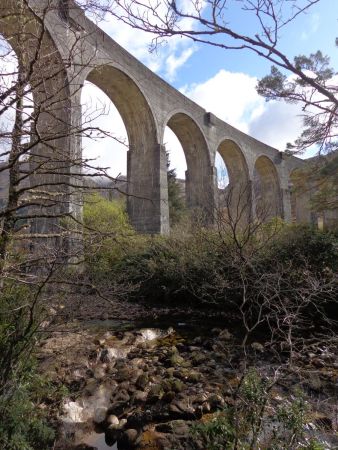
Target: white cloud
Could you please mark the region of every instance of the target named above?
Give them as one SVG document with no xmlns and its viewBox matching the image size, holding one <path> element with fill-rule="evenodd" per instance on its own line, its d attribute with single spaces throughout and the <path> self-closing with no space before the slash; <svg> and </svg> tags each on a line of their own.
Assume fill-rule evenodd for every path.
<svg viewBox="0 0 338 450">
<path fill-rule="evenodd" d="M 256 92 L 255 87 L 257 83 L 257 79 L 243 73 L 235 73 L 224 70 L 220 70 L 217 74 L 208 80 L 202 83 L 185 86 L 181 89 L 183 93 L 195 101 L 207 110 L 212 112 L 220 118 L 244 132 L 248 132 L 250 119 L 259 115 L 263 108 L 264 101 Z"/>
<path fill-rule="evenodd" d="M 257 79 L 248 75 L 220 70 L 215 76 L 200 84 L 194 84 L 183 87 L 182 92 L 202 106 L 215 114 L 221 119 L 233 126 L 265 143 L 282 150 L 286 149 L 286 144 L 293 141 L 300 134 L 302 123 L 300 107 L 282 102 L 267 102 L 257 94 L 255 87 L 257 83 Z"/>
<path fill-rule="evenodd" d="M 301 35 L 301 39 L 305 41 L 306 40 L 307 40 L 315 34 L 318 30 L 320 23 L 320 16 L 315 13 L 310 15 L 308 20 L 304 23 L 307 27 L 306 31 L 302 31 Z"/>
<path fill-rule="evenodd" d="M 83 127 L 97 128 L 110 136 L 103 137 L 102 133 L 93 131 L 91 138 L 87 137 L 83 138 L 83 154 L 84 158 L 93 160 L 89 164 L 96 167 L 109 167 L 109 174 L 112 176 L 125 175 L 127 172 L 127 147 L 114 139 L 113 136 L 128 143 L 127 135 L 125 127 L 121 117 L 116 108 L 107 96 L 101 90 L 91 83 L 86 82 L 83 88 L 81 100 L 83 107 Z"/>
<path fill-rule="evenodd" d="M 261 114 L 249 123 L 249 134 L 257 139 L 274 147 L 282 151 L 285 150 L 287 142 L 292 142 L 300 135 L 302 128 L 301 108 L 294 104 L 288 104 L 284 102 L 270 102 L 265 104 L 264 109 Z"/>
<path fill-rule="evenodd" d="M 175 75 L 179 67 L 180 67 L 185 64 L 195 50 L 191 47 L 182 51 L 182 52 L 178 57 L 174 54 L 169 55 L 166 61 L 166 71 L 167 77 L 170 81 L 171 80 L 175 79 Z"/>
<path fill-rule="evenodd" d="M 178 35 L 172 37 L 156 46 L 156 49 L 151 52 L 149 50 L 154 42 L 155 35 L 131 26 L 111 15 L 107 15 L 104 21 L 100 21 L 98 25 L 117 42 L 134 56 L 140 60 L 152 70 L 171 81 L 175 79 L 178 70 L 191 56 L 196 51 L 196 47 L 190 39 Z M 143 7 L 137 5 L 137 13 L 140 17 L 144 12 L 153 25 L 159 22 L 158 18 Z M 165 16 L 166 3 L 157 1 L 153 3 L 157 7 L 158 16 Z M 193 28 L 193 22 L 189 19 L 185 19 L 184 27 Z M 124 16 L 127 14 L 116 8 L 114 14 Z M 191 7 L 191 3 L 182 0 L 183 5 L 185 3 Z M 149 0 L 149 6 L 153 1 Z M 131 9 L 135 6 L 131 4 Z M 185 10 L 187 5 L 184 5 Z"/>
</svg>

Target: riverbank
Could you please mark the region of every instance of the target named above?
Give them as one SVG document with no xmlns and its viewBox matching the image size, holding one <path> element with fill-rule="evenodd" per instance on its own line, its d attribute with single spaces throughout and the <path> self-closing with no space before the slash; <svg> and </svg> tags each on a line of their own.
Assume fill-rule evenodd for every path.
<svg viewBox="0 0 338 450">
<path fill-rule="evenodd" d="M 287 350 L 283 353 L 275 342 L 264 338 L 262 333 L 248 341 L 244 353 L 242 345 L 242 332 L 233 317 L 227 317 L 226 312 L 207 315 L 205 311 L 152 308 L 127 302 L 110 302 L 94 297 L 68 299 L 66 304 L 58 306 L 50 337 L 44 341 L 39 354 L 40 368 L 54 383 L 66 386 L 68 393 L 57 414 L 58 439 L 54 449 L 99 449 L 205 449 L 205 436 L 197 429 L 220 419 L 220 415 L 238 410 L 244 421 L 243 402 L 249 410 L 252 406 L 241 390 L 248 374 L 255 374 L 253 390 L 264 386 L 260 398 L 266 396 L 259 439 L 267 441 L 272 438 L 278 414 L 282 407 L 293 404 L 301 396 L 305 406 L 302 427 L 305 443 L 315 438 L 320 441 L 325 449 L 338 448 L 337 417 L 338 363 L 337 342 L 317 335 L 308 336 L 306 353 L 295 349 L 291 366 Z M 281 432 L 286 435 L 290 430 L 283 424 Z M 237 430 L 239 434 L 245 430 L 248 424 L 242 424 L 242 430 Z"/>
</svg>

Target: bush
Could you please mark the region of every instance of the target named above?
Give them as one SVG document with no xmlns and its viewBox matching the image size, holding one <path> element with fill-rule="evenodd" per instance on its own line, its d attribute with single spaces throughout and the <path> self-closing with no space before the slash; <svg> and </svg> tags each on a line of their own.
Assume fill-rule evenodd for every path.
<svg viewBox="0 0 338 450">
<path fill-rule="evenodd" d="M 10 393 L 5 393 L 0 396 L 0 448 L 8 450 L 46 450 L 51 448 L 55 437 L 55 433 L 52 427 L 48 425 L 45 410 L 39 407 L 43 396 L 47 394 L 51 389 L 50 385 L 37 373 L 35 366 L 27 363 L 24 374 L 21 371 L 20 378 L 16 382 L 15 390 Z M 12 382 L 16 381 L 13 377 Z"/>
<path fill-rule="evenodd" d="M 260 448 L 282 450 L 324 450 L 324 446 L 318 441 L 314 439 L 309 440 L 305 431 L 310 415 L 310 407 L 304 400 L 302 392 L 298 393 L 291 401 L 287 401 L 281 406 L 274 406 L 273 397 L 270 392 L 272 385 L 254 369 L 250 369 L 243 377 L 236 393 L 236 401 L 233 407 L 228 406 L 225 410 L 216 414 L 207 421 L 193 426 L 191 430 L 192 439 L 191 449 L 200 448 L 200 445 L 195 446 L 195 442 L 200 442 L 206 450 L 231 450 L 235 448 L 253 450 Z"/>
<path fill-rule="evenodd" d="M 85 258 L 88 270 L 93 278 L 97 281 L 104 280 L 111 272 L 116 262 L 122 258 L 126 252 L 126 247 L 129 248 L 130 240 L 135 234 L 128 221 L 128 217 L 125 209 L 125 205 L 122 201 L 114 200 L 110 201 L 96 194 L 87 197 L 85 202 L 83 211 L 85 230 L 85 238 L 84 242 Z"/>
<path fill-rule="evenodd" d="M 8 281 L 3 283 L 0 299 L 0 448 L 8 450 L 24 450 L 49 449 L 54 436 L 53 430 L 48 426 L 42 409 L 38 408 L 42 395 L 46 394 L 49 388 L 47 382 L 38 376 L 34 363 L 33 353 L 37 342 L 37 331 L 40 325 L 42 309 L 38 301 L 37 292 L 32 288 Z"/>
<path fill-rule="evenodd" d="M 317 272 L 321 272 L 328 268 L 333 271 L 338 271 L 338 237 L 332 233 L 319 231 L 320 230 L 307 226 L 289 226 L 282 229 L 276 238 L 271 243 L 267 252 L 267 256 L 272 263 L 275 258 L 278 262 L 286 264 L 291 262 L 294 267 L 306 267 L 310 270 Z"/>
<path fill-rule="evenodd" d="M 133 234 L 124 241 L 112 242 L 107 246 L 105 241 L 96 253 L 90 251 L 90 258 L 95 261 L 93 272 L 97 274 L 97 279 L 114 280 L 121 292 L 129 286 L 129 298 L 159 304 L 164 303 L 191 307 L 204 305 L 233 311 L 248 333 L 260 326 L 269 327 L 280 339 L 287 339 L 290 347 L 293 336 L 292 332 L 297 329 L 298 334 L 321 321 L 322 324 L 335 316 L 338 295 L 335 275 L 338 265 L 337 237 L 332 234 L 320 232 L 307 227 L 296 227 L 278 223 L 265 225 L 248 239 L 237 236 L 237 241 L 226 233 L 201 228 L 188 232 L 179 228 L 170 236 L 145 237 Z"/>
<path fill-rule="evenodd" d="M 133 295 L 148 302 L 178 304 L 182 306 L 197 305 L 204 303 L 217 303 L 218 284 L 217 279 L 219 275 L 218 268 L 217 246 L 209 234 L 203 231 L 192 235 L 175 235 L 171 237 L 156 237 L 148 240 L 146 245 L 123 258 L 116 269 L 125 274 L 125 278 L 138 287 Z"/>
</svg>

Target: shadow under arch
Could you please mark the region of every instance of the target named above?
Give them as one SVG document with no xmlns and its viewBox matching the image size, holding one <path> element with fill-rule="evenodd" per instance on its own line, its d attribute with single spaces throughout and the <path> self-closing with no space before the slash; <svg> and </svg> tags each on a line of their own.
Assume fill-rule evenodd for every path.
<svg viewBox="0 0 338 450">
<path fill-rule="evenodd" d="M 290 199 L 291 207 L 291 219 L 293 223 L 312 223 L 314 219 L 313 214 L 310 207 L 311 203 L 311 187 L 307 181 L 307 178 L 301 169 L 297 169 L 292 170 L 289 176 Z"/>
<path fill-rule="evenodd" d="M 256 159 L 254 169 L 254 188 L 253 188 L 255 204 L 255 210 L 256 218 L 260 221 L 267 221 L 275 217 L 283 217 L 282 197 L 278 173 L 276 167 L 269 157 L 262 155 Z"/>
<path fill-rule="evenodd" d="M 218 199 L 218 203 L 221 213 L 227 215 L 226 220 L 231 220 L 232 225 L 240 224 L 245 225 L 250 221 L 251 217 L 252 205 L 251 182 L 250 182 L 248 166 L 242 150 L 233 140 L 228 139 L 224 139 L 219 145 L 217 149 L 225 164 L 227 169 L 229 179 L 229 183 L 227 187 L 219 193 Z"/>
<path fill-rule="evenodd" d="M 150 105 L 139 87 L 129 75 L 112 65 L 104 65 L 93 69 L 87 76 L 86 80 L 92 83 L 104 92 L 114 104 L 120 114 L 125 126 L 128 137 L 129 147 L 127 158 L 127 209 L 132 224 L 137 231 L 145 233 L 153 233 L 166 232 L 168 217 L 162 197 L 161 189 L 166 180 L 166 162 L 165 153 L 158 144 L 157 127 Z"/>
<path fill-rule="evenodd" d="M 183 112 L 175 112 L 169 119 L 165 125 L 169 127 L 177 137 L 183 149 L 185 156 L 187 165 L 186 178 L 186 203 L 188 208 L 198 210 L 202 215 L 202 219 L 204 223 L 210 223 L 213 221 L 215 188 L 215 179 L 211 164 L 210 154 L 206 140 L 201 130 L 193 118 Z"/>
</svg>

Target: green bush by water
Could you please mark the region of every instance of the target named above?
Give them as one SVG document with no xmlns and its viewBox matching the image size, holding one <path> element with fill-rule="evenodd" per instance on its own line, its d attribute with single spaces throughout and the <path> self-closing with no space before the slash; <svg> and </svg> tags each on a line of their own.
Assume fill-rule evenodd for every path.
<svg viewBox="0 0 338 450">
<path fill-rule="evenodd" d="M 54 431 L 47 423 L 44 411 L 39 406 L 43 397 L 49 396 L 52 390 L 50 385 L 37 372 L 33 356 L 37 341 L 37 332 L 42 316 L 41 308 L 37 299 L 37 294 L 35 290 L 26 286 L 22 286 L 18 283 L 8 281 L 3 284 L 0 296 L 0 448 L 8 450 L 34 450 L 41 449 L 46 450 L 51 447 L 54 437 Z"/>
</svg>

